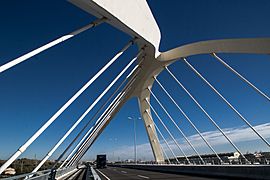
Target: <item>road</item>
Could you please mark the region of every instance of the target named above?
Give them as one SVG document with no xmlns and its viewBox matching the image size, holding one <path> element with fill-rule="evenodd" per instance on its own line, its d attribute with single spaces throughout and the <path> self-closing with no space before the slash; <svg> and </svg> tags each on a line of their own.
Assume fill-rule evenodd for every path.
<svg viewBox="0 0 270 180">
<path fill-rule="evenodd" d="M 102 180 L 129 180 L 133 179 L 142 180 L 151 179 L 155 179 L 164 180 L 162 179 L 171 180 L 177 180 L 181 179 L 186 180 L 210 180 L 208 179 L 214 180 L 214 178 L 199 177 L 186 175 L 172 174 L 156 172 L 140 170 L 135 169 L 131 169 L 115 167 L 108 167 L 104 169 L 96 169 L 96 171 L 101 179 Z"/>
</svg>

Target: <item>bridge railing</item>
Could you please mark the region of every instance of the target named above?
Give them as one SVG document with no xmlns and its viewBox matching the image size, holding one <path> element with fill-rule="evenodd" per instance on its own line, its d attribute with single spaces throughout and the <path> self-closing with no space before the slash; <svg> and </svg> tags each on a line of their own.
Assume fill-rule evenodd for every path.
<svg viewBox="0 0 270 180">
<path fill-rule="evenodd" d="M 10 177 L 8 178 L 4 178 L 4 180 L 16 180 L 20 179 L 37 180 L 47 180 L 53 176 L 55 178 L 61 178 L 66 177 L 74 173 L 78 170 L 76 166 L 73 166 L 71 167 L 59 169 L 55 169 L 55 171 L 52 171 L 51 169 L 40 171 L 23 174 L 15 176 Z"/>
<path fill-rule="evenodd" d="M 11 180 L 22 179 L 26 179 L 24 178 L 32 176 L 32 177 L 28 179 L 39 179 L 43 180 L 43 179 L 45 180 L 49 178 L 51 171 L 52 170 L 42 170 L 44 171 L 33 172 L 19 175 L 10 177 L 8 178 L 3 178 L 6 180 Z"/>
</svg>

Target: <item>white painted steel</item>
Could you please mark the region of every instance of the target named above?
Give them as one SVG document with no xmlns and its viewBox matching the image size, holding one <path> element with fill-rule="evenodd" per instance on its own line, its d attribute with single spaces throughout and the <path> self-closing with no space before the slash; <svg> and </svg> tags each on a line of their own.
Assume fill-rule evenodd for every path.
<svg viewBox="0 0 270 180">
<path fill-rule="evenodd" d="M 136 27 L 131 26 L 137 23 L 132 19 L 135 17 L 130 17 L 136 8 L 134 5 L 134 9 L 130 8 L 130 4 L 136 4 L 137 0 L 132 2 L 121 0 L 120 1 L 98 0 L 87 1 L 85 0 L 70 0 L 72 3 L 97 17 L 103 16 L 109 19 L 109 23 L 114 26 L 132 36 L 138 37 L 138 46 L 147 45 L 145 62 L 142 66 L 142 71 L 137 80 L 133 85 L 133 89 L 127 96 L 125 101 L 134 96 L 139 98 L 140 109 L 144 120 L 146 129 L 148 125 L 153 125 L 152 121 L 148 116 L 144 115 L 145 110 L 150 108 L 143 100 L 150 97 L 150 93 L 144 90 L 151 87 L 154 81 L 151 77 L 156 76 L 163 70 L 163 67 L 170 64 L 181 57 L 185 57 L 198 54 L 207 54 L 215 52 L 224 53 L 247 53 L 270 54 L 270 39 L 265 38 L 247 39 L 235 39 L 215 40 L 198 42 L 182 46 L 162 53 L 156 58 L 157 53 L 157 43 L 148 39 L 140 31 L 135 31 Z M 136 15 L 140 20 L 138 27 L 144 24 L 147 30 L 154 31 L 155 39 L 161 39 L 157 36 L 159 30 L 152 15 L 145 2 L 142 3 L 143 9 L 148 9 L 147 12 L 143 11 Z M 156 144 L 155 130 L 153 131 L 147 130 L 147 132 L 149 139 L 155 158 L 158 162 L 162 162 L 164 159 L 162 155 L 160 145 Z M 144 16 L 149 16 L 151 22 L 149 27 L 147 23 L 149 18 L 141 18 L 141 14 Z M 128 10 L 130 10 L 130 14 Z"/>
<path fill-rule="evenodd" d="M 261 38 L 256 38 L 254 39 L 232 39 L 218 40 L 204 41 L 181 46 L 177 48 L 164 52 L 156 59 L 152 53 L 151 48 L 152 47 L 146 48 L 146 53 L 145 64 L 142 65 L 142 74 L 138 77 L 138 81 L 134 83 L 134 89 L 131 96 L 139 97 L 140 110 L 146 124 L 146 125 L 153 124 L 149 118 L 150 117 L 145 116 L 143 112 L 151 107 L 143 100 L 146 98 L 150 98 L 150 93 L 145 90 L 153 85 L 154 81 L 153 76 L 158 76 L 159 73 L 163 71 L 164 67 L 168 66 L 174 62 L 178 59 L 182 57 L 199 54 L 208 54 L 213 52 L 226 53 L 245 53 L 266 54 L 270 54 L 270 39 L 268 38 L 265 39 Z M 147 130 L 148 135 L 154 155 L 157 161 L 160 161 L 161 157 L 159 152 L 161 151 L 159 146 L 154 147 L 153 138 L 156 137 L 152 135 L 150 131 Z M 229 139 L 226 135 L 226 139 L 236 148 L 237 148 Z M 223 135 L 225 133 L 219 128 Z M 217 125 L 213 120 L 213 124 L 216 126 Z"/>
<path fill-rule="evenodd" d="M 106 20 L 105 18 L 102 18 L 97 20 L 79 29 L 61 37 L 53 41 L 38 48 L 32 51 L 9 62 L 1 66 L 0 67 L 0 73 L 1 73 L 18 64 L 48 49 L 69 39 L 75 36 L 80 33 L 85 31 L 91 28 L 100 24 Z"/>
<path fill-rule="evenodd" d="M 58 142 L 48 153 L 44 158 L 32 172 L 35 172 L 39 170 L 39 169 L 46 161 L 57 149 L 64 141 L 77 126 L 85 117 L 95 106 L 100 100 L 110 89 L 116 82 L 127 70 L 135 61 L 137 58 L 142 52 L 143 51 L 139 51 L 138 55 L 128 63 L 128 64 L 117 76 L 106 88 L 106 89 L 102 91 L 102 92 L 96 99 L 87 109 L 73 125 L 65 134 Z"/>
<path fill-rule="evenodd" d="M 143 102 L 145 98 L 150 97 L 150 94 L 144 90 L 152 86 L 153 80 L 154 79 L 150 77 L 156 76 L 163 70 L 164 66 L 171 64 L 177 58 L 181 57 L 181 54 L 175 52 L 175 50 L 171 52 L 170 51 L 160 55 L 156 60 L 152 53 L 151 47 L 147 47 L 145 52 L 146 54 L 144 62 L 141 67 L 142 71 L 138 76 L 137 80 L 136 80 L 131 88 L 132 89 L 125 98 L 125 101 L 134 96 L 139 97 L 139 100 L 142 116 L 145 122 L 145 126 L 153 124 L 150 118 L 144 115 L 144 111 L 150 107 L 145 103 Z M 233 52 L 237 52 L 238 49 L 240 53 L 250 52 L 255 53 L 270 53 L 270 46 L 267 48 L 253 48 L 253 45 L 250 46 L 246 45 L 247 42 L 254 43 L 259 46 L 270 44 L 270 39 L 262 39 L 246 39 L 224 40 L 208 41 L 192 44 L 179 49 L 186 54 L 196 54 L 196 52 L 204 52 L 204 50 L 206 54 L 213 49 L 218 49 L 219 52 L 229 52 L 233 49 L 231 47 L 238 46 Z M 160 145 L 156 146 L 158 141 L 154 140 L 155 136 L 150 133 L 154 133 L 147 130 L 149 141 L 151 145 L 155 158 L 158 162 L 165 161 L 162 155 L 162 151 Z M 205 43 L 206 47 L 203 47 Z M 227 140 L 229 139 L 226 135 Z M 230 48 L 226 47 L 230 46 Z M 223 45 L 226 44 L 226 46 Z"/>
<path fill-rule="evenodd" d="M 80 147 L 70 161 L 66 166 L 68 166 L 74 164 L 75 159 L 81 160 L 79 159 L 85 154 L 87 150 L 93 142 L 94 142 L 98 135 L 97 134 L 98 134 L 102 133 L 99 131 L 101 131 L 105 128 L 106 122 L 103 124 L 102 124 L 106 119 L 107 121 L 107 117 L 111 118 L 114 117 L 110 115 L 112 111 L 113 107 L 115 109 L 119 103 L 120 99 L 125 95 L 128 90 L 129 92 L 129 88 L 133 83 L 136 78 L 138 71 L 134 70 L 136 69 L 140 70 L 141 69 L 140 66 L 135 66 L 133 70 L 132 69 L 133 74 L 131 76 L 130 73 L 127 77 L 127 78 L 130 77 L 130 79 L 129 81 L 123 89 L 117 96 L 113 101 L 103 113 L 100 117 L 99 119 L 103 118 L 101 119 L 103 120 L 99 120 L 94 124 L 98 127 L 97 128 L 93 130 L 98 132 L 94 134 L 96 134 L 96 135 L 88 135 L 87 140 L 86 138 L 81 146 L 80 144 Z M 138 65 L 140 65 L 143 61 L 141 60 Z M 114 104 L 118 103 L 117 104 L 117 105 Z M 107 113 L 106 114 L 106 115 L 103 114 Z"/>
<path fill-rule="evenodd" d="M 184 86 L 176 77 L 168 68 L 169 67 L 165 67 L 165 68 L 167 71 L 171 76 L 177 83 L 188 95 L 193 101 L 201 110 L 207 117 L 210 121 L 221 133 L 226 139 L 234 148 L 237 152 L 239 152 L 242 157 L 246 160 L 247 163 L 248 161 L 241 151 L 240 150 L 232 141 L 219 126 L 214 120 L 206 111 L 201 105 L 194 97 Z"/>
<path fill-rule="evenodd" d="M 206 144 L 217 157 L 222 164 L 223 162 L 222 160 L 217 153 L 209 143 L 204 137 L 195 125 L 186 114 L 180 107 L 173 98 L 164 87 L 159 81 L 156 77 L 155 78 L 154 76 L 155 80 L 162 89 L 166 94 L 169 98 L 174 104 L 178 109 L 184 116 L 195 130 L 203 140 Z"/>
<path fill-rule="evenodd" d="M 87 138 L 83 144 L 82 143 L 80 150 L 79 148 L 77 155 L 76 153 L 73 159 L 68 166 L 72 166 L 80 160 L 87 151 L 88 150 L 90 146 L 93 142 L 98 133 L 100 133 L 100 129 L 103 127 L 106 122 L 111 116 L 111 114 L 115 109 L 121 100 L 124 94 L 122 91 L 119 95 L 121 96 L 117 96 L 118 99 L 113 103 L 109 110 L 99 123 L 97 124 L 91 133 Z"/>
<path fill-rule="evenodd" d="M 154 108 L 146 98 L 147 103 L 149 104 L 150 108 L 154 113 L 162 125 L 165 129 L 176 145 L 181 152 L 184 156 L 188 162 L 189 164 L 190 162 L 187 156 L 183 150 L 180 146 L 179 144 L 170 131 L 164 123 Z"/>
<path fill-rule="evenodd" d="M 78 91 L 72 97 L 72 98 L 67 101 L 51 118 L 36 132 L 33 136 L 28 139 L 26 143 L 21 146 L 0 168 L 0 174 L 18 157 L 41 135 L 50 125 L 52 123 L 56 120 L 57 117 L 61 115 L 64 110 L 68 108 L 87 88 L 107 69 L 112 63 L 116 61 L 118 57 L 122 55 L 124 51 L 128 49 L 133 43 L 133 40 L 132 40 L 119 52 L 100 70 Z"/>
<path fill-rule="evenodd" d="M 132 78 L 135 78 L 140 69 L 138 65 L 136 65 L 132 70 L 131 72 L 124 80 L 116 89 L 110 96 L 106 101 L 99 109 L 94 115 L 88 122 L 81 130 L 73 140 L 64 151 L 58 158 L 57 161 L 54 166 L 59 162 L 64 155 L 70 148 L 75 142 L 83 132 L 89 125 L 98 115 L 104 108 L 115 95 L 126 82 L 130 76 L 135 70 L 136 72 Z M 68 156 L 69 157 L 65 159 L 65 161 L 61 164 L 60 168 L 63 167 L 63 166 L 70 157 Z M 88 135 L 89 133 L 87 132 L 86 134 Z M 70 155 L 73 154 L 72 152 Z M 90 129 L 89 131 L 91 131 Z M 77 149 L 76 147 L 75 149 Z"/>
<path fill-rule="evenodd" d="M 98 124 L 96 121 L 96 128 L 92 131 L 95 131 L 86 138 L 88 139 L 85 139 L 83 144 L 80 147 L 80 148 L 73 157 L 69 164 L 71 165 L 76 163 L 75 162 L 75 161 L 79 161 L 87 151 L 90 147 L 92 143 L 96 140 L 97 136 L 102 132 L 102 130 L 107 126 L 105 125 L 109 123 L 107 121 L 113 117 L 114 109 L 120 108 L 118 106 L 118 105 L 124 98 L 126 94 L 131 86 L 133 84 L 136 77 L 136 70 L 133 76 L 135 78 L 133 79 L 132 77 L 130 80 L 120 93 L 119 93 L 113 101 L 100 117 L 103 120 L 100 120 Z M 106 115 L 102 115 L 106 113 Z"/>
<path fill-rule="evenodd" d="M 165 108 L 161 103 L 157 97 L 155 95 L 150 89 L 149 87 L 149 90 L 151 94 L 158 103 L 163 110 L 169 118 L 173 123 L 174 125 L 184 138 L 189 145 L 198 156 L 203 164 L 205 164 L 204 160 L 203 159 L 200 155 L 196 149 L 192 144 L 190 141 L 181 129 L 176 123 L 175 121 Z"/>
<path fill-rule="evenodd" d="M 208 54 L 213 52 L 226 53 L 245 53 L 266 54 L 270 54 L 270 38 L 262 39 L 264 38 L 257 38 L 253 39 L 232 39 L 218 40 L 204 41 L 181 46 L 177 48 L 162 53 L 159 57 L 155 58 L 153 52 L 152 47 L 147 47 L 145 52 L 146 54 L 144 62 L 142 65 L 142 72 L 138 76 L 137 80 L 134 84 L 130 97 L 137 96 L 139 100 L 140 110 L 145 123 L 145 128 L 146 128 L 149 139 L 156 161 L 160 162 L 165 161 L 161 154 L 161 150 L 160 145 L 158 145 L 154 135 L 151 133 L 154 133 L 147 128 L 148 125 L 153 125 L 152 121 L 149 117 L 144 114 L 145 110 L 150 109 L 149 105 L 143 100 L 150 97 L 150 92 L 147 91 L 148 87 L 152 87 L 154 80 L 152 77 L 158 76 L 160 72 L 162 72 L 166 66 L 170 65 L 178 59 L 182 57 L 199 54 Z M 199 106 L 206 114 L 209 119 L 219 130 L 224 136 L 225 134 L 222 130 L 204 110 L 201 106 Z M 226 138 L 233 146 L 239 153 L 240 151 L 235 145 L 229 138 L 227 135 Z"/>
<path fill-rule="evenodd" d="M 258 93 L 268 100 L 269 101 L 270 101 L 270 97 L 263 92 L 248 80 L 233 68 L 219 57 L 216 53 L 212 53 L 213 58 L 214 57 L 220 62 L 227 68 L 233 72 L 235 74 L 242 80 L 245 82 L 251 87 Z"/>
<path fill-rule="evenodd" d="M 160 148 L 161 147 L 163 153 L 168 161 L 168 164 L 172 164 L 167 154 L 161 144 Z"/>
<path fill-rule="evenodd" d="M 106 114 L 104 117 L 102 116 L 101 115 L 102 119 L 99 123 L 100 124 L 96 124 L 96 128 L 95 128 L 93 133 L 89 135 L 89 136 L 85 141 L 83 145 L 81 145 L 81 149 L 76 153 L 79 154 L 75 156 L 78 156 L 73 158 L 78 160 L 76 160 L 77 162 L 80 160 L 90 147 L 92 143 L 96 140 L 97 137 L 102 131 L 108 123 L 109 119 L 111 119 L 113 116 L 114 110 L 118 108 L 119 103 L 123 100 L 125 96 L 127 91 L 129 91 L 129 87 L 133 84 L 134 81 L 129 81 L 129 82 L 118 95 L 107 109 L 104 113 L 106 112 Z M 71 162 L 71 165 L 75 163 L 74 160 L 72 164 Z"/>
<path fill-rule="evenodd" d="M 177 162 L 178 163 L 179 163 L 178 159 L 176 155 L 171 148 L 165 138 L 162 133 L 159 129 L 153 119 L 154 126 L 156 127 L 156 128 L 158 132 L 161 136 L 163 140 L 167 146 L 174 157 Z M 146 111 L 148 115 L 148 116 L 152 118 L 149 112 L 149 110 L 146 110 Z M 150 127 L 151 129 L 151 126 Z"/>
<path fill-rule="evenodd" d="M 159 50 L 159 46 L 161 35 L 159 28 L 151 11 L 148 5 L 146 0 L 70 0 L 68 1 L 87 12 L 97 17 L 105 17 L 109 19 L 107 22 L 108 23 L 133 37 L 138 37 L 140 40 L 140 44 L 144 45 L 146 42 L 148 46 L 149 45 L 154 47 L 156 58 L 160 54 L 158 50 Z"/>
<path fill-rule="evenodd" d="M 114 80 L 106 89 L 102 94 L 105 94 L 116 81 L 124 74 L 131 65 L 135 62 L 138 57 L 139 56 L 140 56 L 143 51 L 141 49 L 138 54 L 137 53 L 136 57 L 131 60 L 128 64 L 118 75 Z M 71 153 L 61 166 L 62 167 L 65 162 L 70 158 L 81 144 L 89 134 L 92 130 L 92 127 L 85 135 L 83 138 Z M 99 124 L 100 118 L 104 115 L 101 115 L 99 119 L 96 121 L 95 126 L 98 122 Z M 138 67 L 139 66 L 134 66 L 136 67 L 132 69 L 133 73 Z M 105 110 L 103 114 L 107 111 Z M 110 106 L 107 108 L 108 109 Z"/>
<path fill-rule="evenodd" d="M 189 44 L 180 46 L 178 47 L 165 52 L 160 53 L 162 54 L 157 58 L 160 61 L 171 61 L 190 56 L 195 55 L 203 54 L 220 53 L 240 53 L 245 54 L 243 53 L 252 54 L 270 54 L 270 38 L 243 38 L 241 39 L 228 39 L 214 40 L 202 41 Z"/>
<path fill-rule="evenodd" d="M 96 122 L 92 129 L 89 131 L 87 133 L 76 147 L 72 152 L 72 156 L 70 160 L 65 166 L 66 167 L 70 166 L 79 158 L 77 157 L 81 155 L 88 145 L 90 140 L 91 140 L 94 132 L 92 131 L 96 131 L 99 126 L 100 128 L 100 124 L 102 124 L 109 115 L 111 111 L 112 107 L 114 107 L 117 102 L 120 99 L 118 98 L 124 94 L 121 91 L 110 104 L 99 118 Z"/>
<path fill-rule="evenodd" d="M 257 136 L 269 147 L 270 147 L 270 143 L 256 130 L 242 114 L 227 100 L 215 87 L 200 74 L 184 57 L 184 62 L 201 78 L 217 95 L 234 111 L 241 119 L 244 123 L 248 125 Z"/>
<path fill-rule="evenodd" d="M 97 134 L 100 134 L 113 117 L 119 110 L 126 101 L 132 97 L 138 97 L 140 106 L 140 110 L 145 123 L 149 140 L 153 151 L 154 156 L 157 162 L 163 162 L 164 160 L 163 154 L 159 142 L 157 138 L 153 120 L 147 115 L 145 115 L 145 111 L 150 109 L 149 105 L 144 100 L 151 97 L 147 89 L 152 86 L 154 81 L 153 76 L 157 76 L 164 68 L 166 66 L 183 57 L 200 54 L 221 53 L 245 53 L 266 54 L 270 54 L 270 38 L 238 39 L 232 39 L 205 41 L 189 44 L 161 53 L 158 52 L 160 37 L 159 29 L 149 8 L 145 0 L 140 0 L 129 1 L 123 0 L 70 0 L 71 2 L 98 17 L 105 17 L 110 24 L 134 37 L 138 38 L 136 42 L 139 47 L 145 47 L 145 55 L 138 58 L 139 63 L 142 58 L 145 59 L 141 66 L 141 72 L 131 86 L 128 91 L 124 92 L 122 100 L 115 107 L 106 121 Z M 120 52 L 105 66 L 86 84 L 67 102 L 23 145 L 18 149 L 0 169 L 1 174 L 20 154 L 24 152 L 31 143 L 57 118 L 74 100 L 108 68 L 123 52 Z M 264 138 L 260 136 L 265 142 L 269 147 L 269 143 Z M 148 126 L 152 126 L 152 131 L 147 128 Z M 126 46 L 129 46 L 133 43 L 131 42 Z M 65 38 L 71 38 L 69 36 Z"/>
<path fill-rule="evenodd" d="M 66 167 L 72 165 L 73 162 L 78 158 L 79 154 L 82 154 L 83 149 L 86 149 L 86 147 L 89 143 L 92 137 L 93 131 L 96 131 L 97 128 L 101 126 L 100 125 L 108 116 L 112 110 L 112 109 L 119 100 L 123 95 L 123 91 L 121 91 L 114 99 L 102 114 L 96 122 L 94 126 L 92 127 L 96 129 L 92 129 L 87 132 L 87 133 L 75 148 L 69 156 L 65 161 L 69 159 L 71 160 L 64 166 Z M 70 159 L 71 155 L 73 157 Z"/>
</svg>

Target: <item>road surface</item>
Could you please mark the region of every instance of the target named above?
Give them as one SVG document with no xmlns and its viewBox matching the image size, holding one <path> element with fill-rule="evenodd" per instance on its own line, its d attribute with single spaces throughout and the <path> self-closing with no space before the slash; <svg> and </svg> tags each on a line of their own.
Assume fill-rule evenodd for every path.
<svg viewBox="0 0 270 180">
<path fill-rule="evenodd" d="M 108 167 L 104 169 L 96 169 L 96 171 L 101 179 L 102 180 L 130 180 L 134 179 L 141 180 L 154 179 L 165 180 L 181 180 L 179 179 L 188 180 L 210 180 L 208 179 L 214 180 L 214 178 L 203 177 L 184 175 L 175 174 L 163 173 L 158 172 L 148 171 L 133 169 L 124 168 L 114 167 Z"/>
</svg>

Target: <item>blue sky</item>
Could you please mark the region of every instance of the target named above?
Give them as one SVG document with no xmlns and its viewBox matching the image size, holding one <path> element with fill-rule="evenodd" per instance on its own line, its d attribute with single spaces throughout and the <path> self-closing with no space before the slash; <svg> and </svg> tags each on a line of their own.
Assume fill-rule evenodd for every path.
<svg viewBox="0 0 270 180">
<path fill-rule="evenodd" d="M 0 142 L 0 158 L 5 159 L 33 134 L 62 105 L 85 83 L 131 38 L 127 35 L 105 23 L 98 27 L 85 32 L 70 40 L 36 56 L 25 62 L 1 74 L 0 79 Z M 270 22 L 268 22 L 270 2 L 266 0 L 257 1 L 253 0 L 225 1 L 176 1 L 148 0 L 149 5 L 152 10 L 161 31 L 162 37 L 159 51 L 165 51 L 180 45 L 203 40 L 229 38 L 270 37 Z M 0 19 L 1 23 L 0 34 L 0 64 L 3 64 L 62 35 L 72 31 L 96 19 L 66 1 L 36 1 L 18 2 L 0 1 Z M 212 83 L 255 125 L 263 124 L 268 129 L 270 104 L 256 93 L 220 64 L 208 55 L 190 57 L 190 62 Z M 37 158 L 42 158 L 64 133 L 106 86 L 109 82 L 128 62 L 137 52 L 135 45 L 126 53 L 107 71 L 60 116 L 47 131 L 36 140 L 22 156 L 33 158 L 36 153 Z M 131 116 L 136 117 L 140 116 L 138 108 L 137 99 L 133 98 L 128 102 L 111 122 L 87 154 L 86 159 L 93 159 L 97 153 L 108 153 L 110 159 L 129 158 L 133 158 L 133 123 L 126 117 Z M 238 132 L 230 128 L 239 128 L 246 133 L 244 125 L 236 115 L 182 62 L 177 62 L 170 68 L 183 83 L 206 108 L 222 127 L 232 132 Z M 230 55 L 220 54 L 226 61 L 266 93 L 270 95 L 269 71 L 270 63 L 268 55 Z M 168 89 L 187 113 L 202 132 L 210 132 L 215 133 L 215 128 L 208 122 L 206 118 L 179 87 L 170 78 L 166 72 L 162 72 L 159 79 Z M 192 137 L 195 133 L 162 92 L 155 83 L 153 89 L 175 118 L 181 119 L 181 125 L 187 135 Z M 137 131 L 139 148 L 138 153 L 140 158 L 145 159 L 152 158 L 145 129 L 142 121 L 138 121 Z M 243 151 L 268 150 L 265 146 L 255 139 L 247 144 L 244 140 L 237 143 Z M 159 110 L 163 119 L 171 128 L 177 139 L 182 142 L 181 136 L 177 132 L 154 100 L 152 100 L 154 107 Z M 51 158 L 55 158 L 86 122 L 85 120 Z M 233 150 L 227 144 L 216 144 L 215 146 L 219 152 Z M 198 145 L 199 151 L 203 153 L 209 153 L 208 149 Z M 187 149 L 188 153 L 192 155 L 192 151 Z M 89 114 L 87 120 L 94 114 Z M 262 130 L 265 136 L 270 136 Z M 103 103 L 109 93 L 102 101 Z"/>
</svg>

